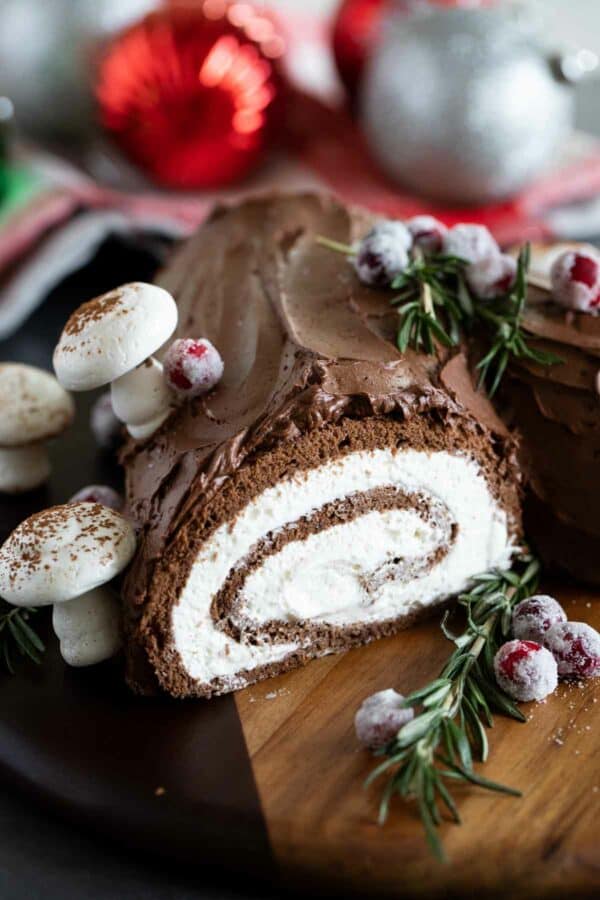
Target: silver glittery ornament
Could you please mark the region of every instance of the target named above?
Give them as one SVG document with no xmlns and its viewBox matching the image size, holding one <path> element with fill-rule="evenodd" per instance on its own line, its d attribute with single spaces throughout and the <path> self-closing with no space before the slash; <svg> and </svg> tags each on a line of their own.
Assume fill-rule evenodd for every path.
<svg viewBox="0 0 600 900">
<path fill-rule="evenodd" d="M 118 28 L 155 5 L 156 0 L 0 0 L 0 94 L 9 97 L 14 106 L 16 127 L 23 134 L 43 142 L 70 144 L 85 142 L 93 127 L 94 115 L 92 86 L 94 57 L 100 42 Z"/>
<path fill-rule="evenodd" d="M 559 59 L 547 57 L 531 30 L 512 12 L 504 8 L 435 10 L 409 17 L 391 15 L 366 72 L 361 97 L 361 118 L 371 153 L 390 177 L 421 193 L 445 202 L 472 204 L 497 200 L 513 194 L 543 170 L 556 155 L 572 127 L 574 105 L 573 92 Z"/>
</svg>

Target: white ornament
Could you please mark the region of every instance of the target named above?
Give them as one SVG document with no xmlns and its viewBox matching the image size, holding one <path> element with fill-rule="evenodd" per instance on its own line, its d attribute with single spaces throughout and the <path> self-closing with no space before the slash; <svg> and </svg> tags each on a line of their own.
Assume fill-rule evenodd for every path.
<svg viewBox="0 0 600 900">
<path fill-rule="evenodd" d="M 539 46 L 509 8 L 501 7 L 493 9 L 431 9 L 426 15 L 392 15 L 369 64 L 362 87 L 361 119 L 370 149 L 386 173 L 409 188 L 444 202 L 474 204 L 497 200 L 515 193 L 553 161 L 572 128 L 574 105 L 573 91 L 554 59 L 546 58 Z"/>
</svg>

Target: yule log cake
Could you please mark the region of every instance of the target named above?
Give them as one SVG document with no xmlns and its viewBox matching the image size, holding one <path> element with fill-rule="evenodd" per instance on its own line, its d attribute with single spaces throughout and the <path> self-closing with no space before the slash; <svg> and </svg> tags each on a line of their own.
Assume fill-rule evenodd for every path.
<svg viewBox="0 0 600 900">
<path fill-rule="evenodd" d="M 391 292 L 361 286 L 346 258 L 318 245 L 319 234 L 350 244 L 369 228 L 369 219 L 325 198 L 307 196 L 258 200 L 218 211 L 176 256 L 159 281 L 178 300 L 178 338 L 203 335 L 219 348 L 226 367 L 215 391 L 181 405 L 146 442 L 129 441 L 123 450 L 129 511 L 139 526 L 138 551 L 123 588 L 129 683 L 140 692 L 161 688 L 176 696 L 206 696 L 231 691 L 325 654 L 361 644 L 404 628 L 426 610 L 464 589 L 472 575 L 507 565 L 520 536 L 518 475 L 512 442 L 485 397 L 473 390 L 462 354 L 428 356 L 396 349 L 397 314 L 389 304 Z"/>
</svg>

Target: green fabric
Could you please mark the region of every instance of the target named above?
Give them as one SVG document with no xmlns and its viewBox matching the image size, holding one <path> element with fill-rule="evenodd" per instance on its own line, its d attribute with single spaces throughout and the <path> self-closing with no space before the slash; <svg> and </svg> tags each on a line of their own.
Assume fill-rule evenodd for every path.
<svg viewBox="0 0 600 900">
<path fill-rule="evenodd" d="M 39 189 L 41 183 L 40 178 L 26 169 L 0 162 L 0 225 L 17 208 L 25 204 Z"/>
</svg>

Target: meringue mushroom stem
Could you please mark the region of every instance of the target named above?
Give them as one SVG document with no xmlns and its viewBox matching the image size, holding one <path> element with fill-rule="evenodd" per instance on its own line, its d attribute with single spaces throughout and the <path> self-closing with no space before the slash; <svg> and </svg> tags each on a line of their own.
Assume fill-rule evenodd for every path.
<svg viewBox="0 0 600 900">
<path fill-rule="evenodd" d="M 316 243 L 326 248 L 330 249 L 348 256 L 355 256 L 357 252 L 356 247 L 319 235 L 316 235 Z"/>
<path fill-rule="evenodd" d="M 107 584 L 93 589 L 73 599 L 54 605 L 52 617 L 53 629 L 59 640 L 61 655 L 68 666 L 79 667 L 93 665 L 111 658 L 118 652 L 121 646 L 120 620 L 118 602 L 114 593 Z"/>
<path fill-rule="evenodd" d="M 126 425 L 132 437 L 148 436 L 160 426 L 167 416 L 171 407 L 172 397 L 164 378 L 162 364 L 151 355 L 140 364 L 111 383 L 111 399 L 115 415 Z"/>
</svg>

